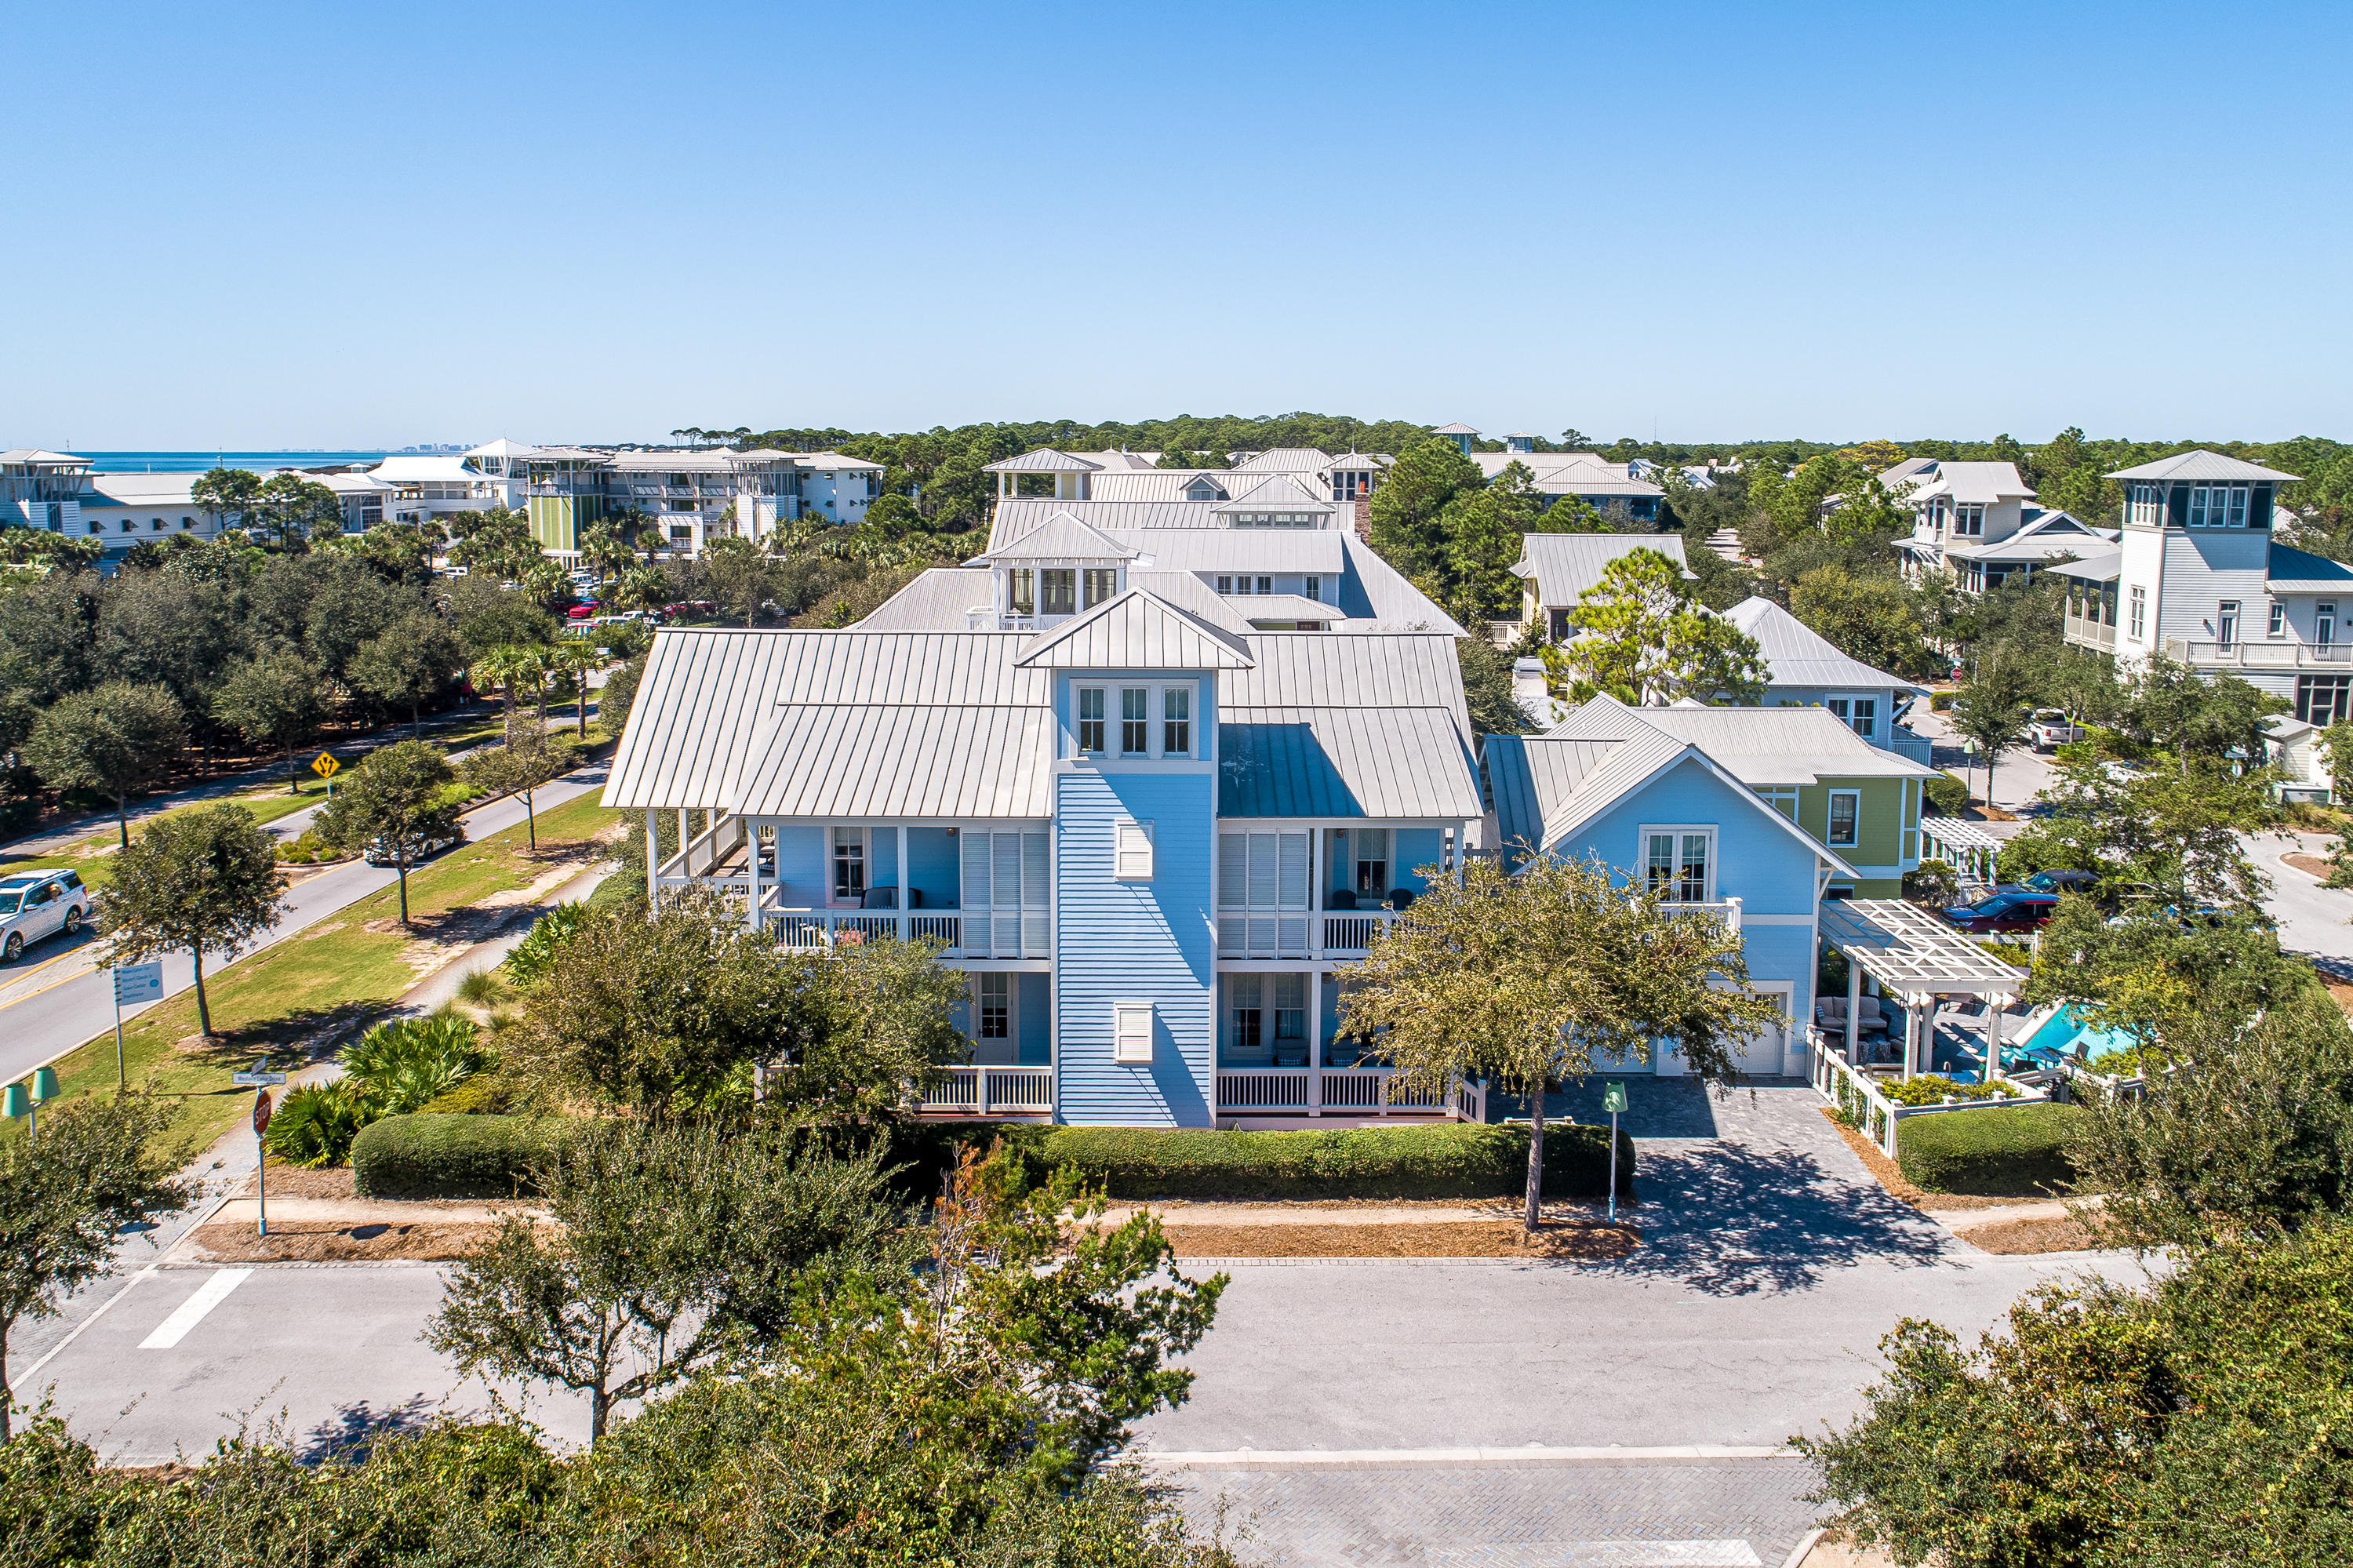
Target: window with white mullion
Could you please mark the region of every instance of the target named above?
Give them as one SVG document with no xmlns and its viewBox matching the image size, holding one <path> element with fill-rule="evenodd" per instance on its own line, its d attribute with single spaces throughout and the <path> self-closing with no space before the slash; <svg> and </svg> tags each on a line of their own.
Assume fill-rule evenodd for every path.
<svg viewBox="0 0 2353 1568">
<path fill-rule="evenodd" d="M 1219 952 L 1229 956 L 1303 954 L 1307 947 L 1312 882 L 1311 853 L 1312 835 L 1305 831 L 1221 832 L 1219 841 Z"/>
<path fill-rule="evenodd" d="M 1638 831 L 1646 885 L 1672 902 L 1707 903 L 1715 901 L 1715 828 L 1712 825 L 1645 825 Z"/>
</svg>

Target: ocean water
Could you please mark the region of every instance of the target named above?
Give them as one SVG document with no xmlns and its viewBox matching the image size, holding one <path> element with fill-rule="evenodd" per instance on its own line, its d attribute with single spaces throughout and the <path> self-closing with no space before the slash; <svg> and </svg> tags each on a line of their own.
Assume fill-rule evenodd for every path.
<svg viewBox="0 0 2353 1568">
<path fill-rule="evenodd" d="M 75 454 L 89 458 L 95 472 L 204 472 L 218 465 L 258 471 L 377 462 L 389 454 L 382 450 L 184 451 L 85 451 Z"/>
</svg>

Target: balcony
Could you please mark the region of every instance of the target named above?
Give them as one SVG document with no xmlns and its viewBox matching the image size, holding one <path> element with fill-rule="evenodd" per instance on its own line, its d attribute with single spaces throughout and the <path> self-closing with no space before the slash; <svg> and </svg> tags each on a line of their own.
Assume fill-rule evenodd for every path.
<svg viewBox="0 0 2353 1568">
<path fill-rule="evenodd" d="M 1262 1114 L 1441 1117 L 1474 1121 L 1485 1120 L 1484 1086 L 1458 1082 L 1450 1092 L 1437 1092 L 1398 1086 L 1392 1069 L 1355 1067 L 1220 1068 L 1216 1071 L 1216 1114 Z"/>
<path fill-rule="evenodd" d="M 1932 765 L 1932 744 L 1928 737 L 1921 736 L 1903 726 L 1892 726 L 1890 729 L 1884 748 L 1898 756 L 1923 765 Z"/>
<path fill-rule="evenodd" d="M 1050 1116 L 1053 1108 L 1052 1070 L 1049 1067 L 976 1065 L 940 1068 L 923 1086 L 918 1102 L 923 1114 L 947 1118 Z"/>
<path fill-rule="evenodd" d="M 2226 643 L 2210 640 L 2165 638 L 2162 650 L 2169 658 L 2200 668 L 2263 669 L 2293 670 L 2314 669 L 2342 671 L 2353 665 L 2353 644 L 2314 645 L 2284 641 L 2241 641 Z"/>
<path fill-rule="evenodd" d="M 2063 639 L 2066 643 L 2104 652 L 2114 653 L 2116 642 L 2116 627 L 2084 618 L 2071 616 L 2064 619 Z"/>
</svg>

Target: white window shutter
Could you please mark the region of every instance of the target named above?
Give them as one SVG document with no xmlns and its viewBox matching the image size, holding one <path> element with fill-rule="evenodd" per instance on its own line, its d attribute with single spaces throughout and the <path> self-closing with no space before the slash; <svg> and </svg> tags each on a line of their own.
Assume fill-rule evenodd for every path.
<svg viewBox="0 0 2353 1568">
<path fill-rule="evenodd" d="M 1114 1062 L 1130 1064 L 1149 1064 L 1154 1058 L 1154 1009 L 1152 1003 L 1114 1003 Z"/>
<path fill-rule="evenodd" d="M 1115 825 L 1115 879 L 1126 881 L 1152 880 L 1154 874 L 1152 822 L 1122 821 Z"/>
</svg>

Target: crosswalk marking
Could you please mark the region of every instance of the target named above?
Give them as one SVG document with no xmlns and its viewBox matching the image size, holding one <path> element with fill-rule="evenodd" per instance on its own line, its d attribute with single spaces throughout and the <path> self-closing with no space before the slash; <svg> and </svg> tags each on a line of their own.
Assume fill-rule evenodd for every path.
<svg viewBox="0 0 2353 1568">
<path fill-rule="evenodd" d="M 226 1268 L 216 1271 L 178 1308 L 139 1344 L 142 1350 L 173 1349 L 216 1307 L 253 1272 L 248 1268 Z"/>
</svg>

